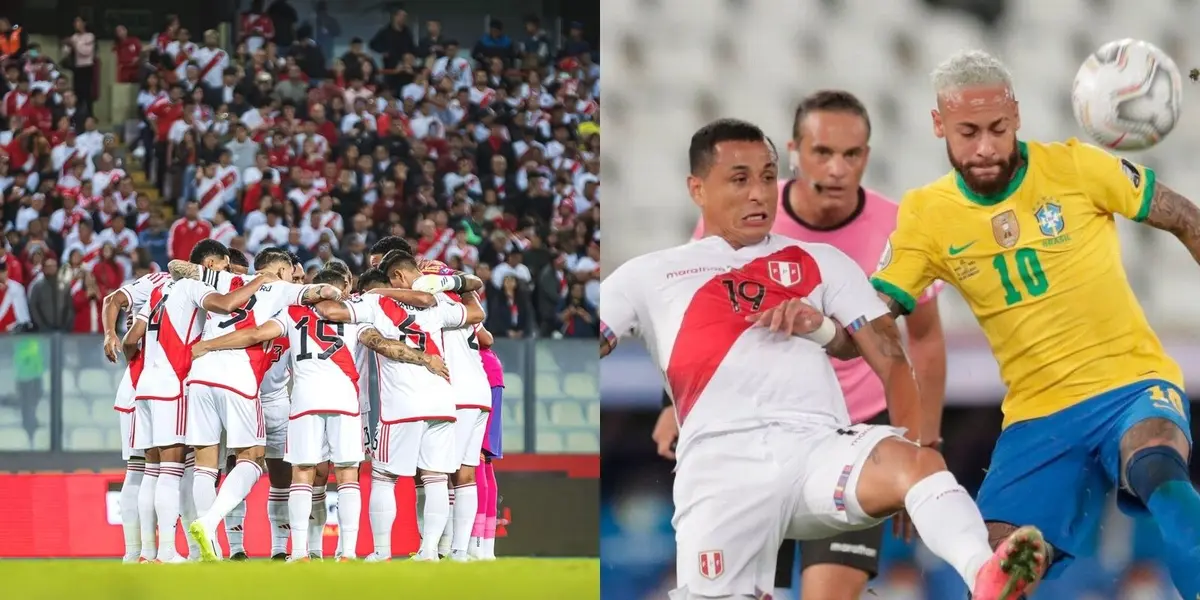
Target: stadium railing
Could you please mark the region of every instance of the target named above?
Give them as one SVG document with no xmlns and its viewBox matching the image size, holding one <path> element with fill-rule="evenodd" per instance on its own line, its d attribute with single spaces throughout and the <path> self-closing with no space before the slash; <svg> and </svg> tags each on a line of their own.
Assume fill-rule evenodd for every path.
<svg viewBox="0 0 1200 600">
<path fill-rule="evenodd" d="M 120 432 L 112 403 L 126 365 L 109 363 L 102 354 L 102 336 L 57 334 L 0 335 L 0 467 L 5 453 L 72 455 L 111 455 L 119 464 Z M 498 339 L 494 349 L 504 365 L 506 385 L 502 412 L 505 453 L 597 454 L 599 450 L 599 369 L 595 340 Z M 90 468 L 85 463 L 75 468 Z M 112 467 L 106 463 L 95 468 Z"/>
</svg>

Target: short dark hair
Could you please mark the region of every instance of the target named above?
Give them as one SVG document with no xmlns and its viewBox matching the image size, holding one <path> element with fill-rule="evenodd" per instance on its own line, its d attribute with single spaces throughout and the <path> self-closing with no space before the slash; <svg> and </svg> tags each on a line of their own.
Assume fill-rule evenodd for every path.
<svg viewBox="0 0 1200 600">
<path fill-rule="evenodd" d="M 244 252 L 235 250 L 229 252 L 229 261 L 231 265 L 247 268 L 250 266 Z"/>
<path fill-rule="evenodd" d="M 351 276 L 351 272 L 348 266 L 343 262 L 339 260 L 330 260 L 323 265 L 323 270 L 328 270 L 336 272 L 342 275 L 346 280 Z"/>
<path fill-rule="evenodd" d="M 212 239 L 204 239 L 197 243 L 193 248 L 189 257 L 190 262 L 196 264 L 201 264 L 206 258 L 229 258 L 229 253 L 228 248 L 220 242 Z"/>
<path fill-rule="evenodd" d="M 404 238 L 397 236 L 387 236 L 378 240 L 370 249 L 369 255 L 385 255 L 392 251 L 398 250 L 412 255 L 412 247 Z"/>
<path fill-rule="evenodd" d="M 702 127 L 692 136 L 689 148 L 689 167 L 692 175 L 701 176 L 706 175 L 711 166 L 716 147 L 720 143 L 733 141 L 748 142 L 763 142 L 774 148 L 762 129 L 756 125 L 743 120 L 726 118 L 714 121 Z"/>
<path fill-rule="evenodd" d="M 342 274 L 332 269 L 327 268 L 323 268 L 313 277 L 312 284 L 329 284 L 339 286 L 345 285 L 346 277 Z"/>
<path fill-rule="evenodd" d="M 394 250 L 387 253 L 380 262 L 379 268 L 388 278 L 392 272 L 397 269 L 404 269 L 415 270 L 417 267 L 416 259 L 412 254 L 399 250 Z"/>
<path fill-rule="evenodd" d="M 259 251 L 254 260 L 254 267 L 255 271 L 259 271 L 273 264 L 280 262 L 286 262 L 290 267 L 293 263 L 287 250 L 277 247 L 268 247 Z"/>
<path fill-rule="evenodd" d="M 358 284 L 358 288 L 361 293 L 378 287 L 386 287 L 390 286 L 390 279 L 380 268 L 369 268 L 359 275 Z"/>
<path fill-rule="evenodd" d="M 848 91 L 842 90 L 820 90 L 809 95 L 802 99 L 795 110 L 792 132 L 794 140 L 801 139 L 801 124 L 806 116 L 813 112 L 843 112 L 855 115 L 863 119 L 866 126 L 869 140 L 871 129 L 871 124 L 866 107 L 855 95 Z"/>
<path fill-rule="evenodd" d="M 298 255 L 294 252 L 288 251 L 288 255 L 294 266 L 303 266 L 303 262 Z"/>
</svg>

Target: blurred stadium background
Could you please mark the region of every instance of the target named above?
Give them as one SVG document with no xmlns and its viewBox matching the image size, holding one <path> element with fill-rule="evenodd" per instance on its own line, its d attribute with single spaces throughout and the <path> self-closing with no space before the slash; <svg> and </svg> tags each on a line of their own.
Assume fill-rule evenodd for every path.
<svg viewBox="0 0 1200 600">
<path fill-rule="evenodd" d="M 845 88 L 860 96 L 870 110 L 874 131 L 865 184 L 895 198 L 948 170 L 943 143 L 932 135 L 929 113 L 934 100 L 927 74 L 938 62 L 957 50 L 976 46 L 998 54 L 1013 71 L 1025 138 L 1048 140 L 1081 135 L 1071 114 L 1070 85 L 1081 60 L 1106 41 L 1127 37 L 1146 39 L 1167 51 L 1186 74 L 1200 54 L 1193 29 L 1200 16 L 1200 3 L 1193 0 L 888 0 L 730 0 L 683 3 L 663 0 L 606 0 L 602 12 L 602 42 L 608 55 L 604 117 L 608 128 L 604 157 L 605 186 L 622 201 L 620 210 L 610 209 L 603 215 L 608 233 L 602 262 L 607 272 L 635 255 L 687 241 L 698 216 L 684 188 L 687 141 L 695 129 L 716 117 L 738 117 L 760 124 L 783 149 L 798 99 L 820 88 Z M 649 437 L 660 407 L 661 377 L 639 344 L 626 344 L 606 359 L 602 371 L 602 535 L 603 598 L 662 598 L 674 583 L 671 464 L 657 457 Z M 1000 424 L 999 401 L 1004 392 L 994 362 L 968 308 L 949 288 L 940 300 L 949 346 L 948 404 L 943 428 L 947 461 L 960 480 L 972 491 L 980 485 Z M 1200 382 L 1195 300 L 1200 289 L 1200 271 L 1182 246 L 1168 235 L 1120 221 L 1125 266 L 1150 319 L 1194 385 Z M 1159 535 L 1152 523 L 1130 521 L 1113 508 L 1096 538 L 1094 555 L 1081 561 L 1059 581 L 1042 587 L 1036 598 L 1156 600 L 1177 597 L 1155 562 Z M 965 591 L 955 575 L 922 548 L 889 540 L 885 553 L 886 572 L 873 583 L 878 598 L 964 598 Z M 1184 119 L 1165 143 L 1130 157 L 1156 169 L 1161 179 L 1194 198 L 1200 197 L 1200 173 L 1194 167 L 1200 134 L 1190 89 L 1185 89 Z"/>
</svg>

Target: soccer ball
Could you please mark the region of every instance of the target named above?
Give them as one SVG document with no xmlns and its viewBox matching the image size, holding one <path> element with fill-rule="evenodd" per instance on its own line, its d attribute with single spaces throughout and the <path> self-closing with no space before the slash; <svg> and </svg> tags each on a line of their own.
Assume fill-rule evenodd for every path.
<svg viewBox="0 0 1200 600">
<path fill-rule="evenodd" d="M 1174 61 L 1160 49 L 1143 40 L 1124 39 L 1105 44 L 1085 60 L 1075 77 L 1072 93 L 1073 108 L 1076 119 L 1085 132 L 1099 144 L 1114 150 L 1138 150 L 1148 148 L 1160 142 L 1176 125 L 1180 116 L 1183 83 L 1180 71 Z"/>
</svg>

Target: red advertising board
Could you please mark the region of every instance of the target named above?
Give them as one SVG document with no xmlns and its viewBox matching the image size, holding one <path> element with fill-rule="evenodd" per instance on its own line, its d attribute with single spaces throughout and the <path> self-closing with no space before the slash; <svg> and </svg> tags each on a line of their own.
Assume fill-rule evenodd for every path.
<svg viewBox="0 0 1200 600">
<path fill-rule="evenodd" d="M 122 556 L 124 545 L 119 513 L 119 490 L 125 474 L 119 472 L 100 473 L 34 473 L 0 474 L 0 522 L 0 558 L 101 558 Z M 512 455 L 496 463 L 497 471 L 557 471 L 573 478 L 597 478 L 600 473 L 598 456 L 556 456 Z M 270 551 L 270 527 L 266 512 L 269 483 L 265 476 L 255 487 L 247 501 L 244 544 L 250 556 L 267 556 Z M 418 543 L 415 518 L 415 490 L 411 479 L 401 478 L 396 487 L 398 516 L 393 529 L 392 551 L 400 556 L 416 551 Z M 326 496 L 331 508 L 323 542 L 325 554 L 330 557 L 336 548 L 338 532 L 335 507 L 337 502 L 336 486 L 331 486 Z M 359 528 L 358 555 L 365 556 L 372 551 L 368 510 L 363 509 Z M 367 471 L 360 479 L 363 500 L 369 497 L 371 479 Z M 177 548 L 186 552 L 185 535 L 178 531 Z"/>
</svg>

